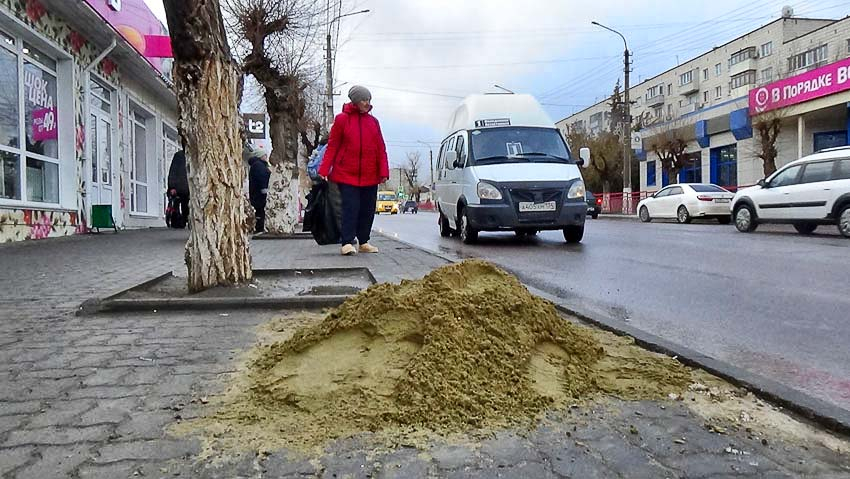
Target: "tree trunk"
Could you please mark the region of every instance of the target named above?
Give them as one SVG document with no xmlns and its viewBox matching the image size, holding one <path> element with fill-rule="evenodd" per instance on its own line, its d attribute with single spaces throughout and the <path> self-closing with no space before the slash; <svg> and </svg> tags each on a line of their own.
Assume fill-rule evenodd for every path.
<svg viewBox="0 0 850 479">
<path fill-rule="evenodd" d="M 299 148 L 299 138 L 298 119 L 292 118 L 281 106 L 269 101 L 267 96 L 267 105 L 270 116 L 270 133 L 273 149 L 269 158 L 271 173 L 266 209 L 266 231 L 275 234 L 291 235 L 296 232 L 298 221 L 298 170 L 297 159 Z"/>
<path fill-rule="evenodd" d="M 244 220 L 243 175 L 239 126 L 238 97 L 241 73 L 232 60 L 224 29 L 218 0 L 164 0 L 175 60 L 174 77 L 179 116 L 178 128 L 187 159 L 189 174 L 191 231 L 185 254 L 190 292 L 196 292 L 215 286 L 243 283 L 251 279 L 252 273 L 247 228 Z"/>
</svg>

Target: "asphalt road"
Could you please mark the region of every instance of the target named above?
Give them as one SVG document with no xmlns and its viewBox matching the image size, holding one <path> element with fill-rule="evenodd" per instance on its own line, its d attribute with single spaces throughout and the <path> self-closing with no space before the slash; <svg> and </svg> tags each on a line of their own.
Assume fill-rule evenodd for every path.
<svg viewBox="0 0 850 479">
<path fill-rule="evenodd" d="M 606 219 L 588 220 L 583 244 L 567 246 L 560 231 L 540 233 L 536 238 L 519 239 L 512 233 L 482 234 L 478 245 L 465 246 L 456 238 L 440 238 L 435 213 L 376 217 L 375 229 L 424 248 L 458 258 L 476 257 L 490 260 L 519 276 L 523 281 L 586 308 L 602 312 L 651 333 L 760 374 L 850 410 L 850 241 L 837 235 L 836 227 L 823 227 L 813 236 L 801 236 L 789 227 L 763 227 L 753 234 L 738 233 L 733 226 L 709 222 L 686 225 L 654 222 L 646 225 L 635 221 Z"/>
</svg>

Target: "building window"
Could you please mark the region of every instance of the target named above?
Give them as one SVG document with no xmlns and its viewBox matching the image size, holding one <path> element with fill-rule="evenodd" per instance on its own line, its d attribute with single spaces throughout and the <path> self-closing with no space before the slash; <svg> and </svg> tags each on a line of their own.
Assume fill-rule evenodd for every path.
<svg viewBox="0 0 850 479">
<path fill-rule="evenodd" d="M 709 71 L 707 68 L 703 70 L 703 80 L 708 80 L 709 78 Z"/>
<path fill-rule="evenodd" d="M 729 65 L 730 67 L 747 60 L 756 57 L 756 47 L 751 47 L 740 51 L 732 55 L 729 60 Z"/>
<path fill-rule="evenodd" d="M 760 52 L 760 56 L 763 57 L 767 57 L 771 55 L 772 55 L 773 50 L 773 46 L 772 42 L 768 42 L 762 45 L 761 44 Z"/>
<path fill-rule="evenodd" d="M 667 107 L 667 112 L 668 118 L 671 118 L 673 114 L 673 106 L 672 104 L 668 104 Z"/>
<path fill-rule="evenodd" d="M 130 182 L 131 180 L 131 212 L 144 214 L 148 213 L 148 191 L 147 130 L 145 117 L 137 111 L 133 111 L 130 132 L 131 136 L 130 145 L 132 150 L 131 155 Z"/>
<path fill-rule="evenodd" d="M 819 65 L 821 63 L 826 61 L 828 56 L 828 45 L 826 44 L 801 53 L 788 58 L 788 68 L 789 72 L 795 71 L 806 68 Z"/>
<path fill-rule="evenodd" d="M 693 82 L 693 71 L 689 71 L 680 75 L 679 82 L 680 85 L 687 85 Z"/>
<path fill-rule="evenodd" d="M 773 81 L 773 67 L 771 67 L 761 70 L 760 75 L 760 83 L 765 84 L 770 82 Z"/>
<path fill-rule="evenodd" d="M 702 183 L 702 168 L 701 153 L 699 152 L 689 154 L 687 159 L 685 161 L 685 165 L 680 172 L 680 183 Z"/>
<path fill-rule="evenodd" d="M 661 118 L 663 114 L 663 107 L 659 106 L 659 107 L 654 108 L 653 112 L 655 118 Z"/>
<path fill-rule="evenodd" d="M 656 186 L 656 161 L 647 161 L 646 164 L 646 187 Z"/>
<path fill-rule="evenodd" d="M 667 94 L 668 96 L 672 96 L 672 84 L 668 84 L 667 87 Z"/>
<path fill-rule="evenodd" d="M 710 152 L 711 182 L 718 185 L 728 187 L 733 187 L 737 186 L 737 145 L 730 145 L 718 148 L 714 148 Z"/>
<path fill-rule="evenodd" d="M 663 85 L 655 85 L 657 86 L 652 87 L 647 90 L 646 98 L 647 100 L 651 100 L 653 98 L 664 94 Z"/>
<path fill-rule="evenodd" d="M 717 86 L 715 89 L 715 99 L 721 99 L 722 97 L 722 86 Z"/>
<path fill-rule="evenodd" d="M 736 75 L 731 78 L 730 87 L 732 90 L 749 85 L 756 83 L 756 74 L 754 70 L 750 70 L 737 75 Z"/>
<path fill-rule="evenodd" d="M 722 73 L 722 65 L 721 63 L 717 63 L 715 66 L 715 75 L 719 77 Z"/>
<path fill-rule="evenodd" d="M 710 92 L 706 91 L 704 92 L 703 93 L 703 103 L 707 104 L 709 101 L 709 93 Z"/>
<path fill-rule="evenodd" d="M 57 61 L 48 55 L 5 33 L 0 36 L 0 86 L 0 157 L 0 199 L 59 204 L 59 141 L 57 99 Z"/>
</svg>

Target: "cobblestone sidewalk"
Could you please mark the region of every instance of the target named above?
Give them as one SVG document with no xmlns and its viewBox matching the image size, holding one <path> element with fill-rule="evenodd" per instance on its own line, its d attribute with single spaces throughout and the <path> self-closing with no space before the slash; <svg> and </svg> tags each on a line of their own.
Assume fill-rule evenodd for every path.
<svg viewBox="0 0 850 479">
<path fill-rule="evenodd" d="M 505 431 L 492 438 L 460 444 L 439 443 L 375 453 L 367 436 L 343 440 L 328 447 L 324 455 L 309 462 L 281 451 L 266 455 L 250 453 L 199 461 L 200 441 L 172 438 L 164 430 L 169 424 L 201 415 L 204 405 L 197 399 L 221 393 L 239 354 L 257 342 L 254 328 L 276 316 L 270 312 L 242 311 L 118 314 L 78 317 L 73 312 L 83 300 L 116 292 L 170 270 L 184 271 L 181 263 L 186 232 L 150 230 L 14 244 L 0 246 L 0 478 L 247 477 L 460 477 L 575 478 L 644 477 L 648 478 L 757 477 L 850 477 L 850 458 L 818 444 L 738 430 L 719 435 L 704 428 L 704 421 L 681 402 L 609 402 L 553 415 L 532 432 Z M 367 266 L 379 282 L 420 277 L 444 262 L 438 258 L 388 239 L 377 238 L 374 243 L 383 250 L 379 255 L 340 258 L 335 247 L 318 247 L 309 240 L 254 240 L 252 248 L 256 268 Z"/>
</svg>

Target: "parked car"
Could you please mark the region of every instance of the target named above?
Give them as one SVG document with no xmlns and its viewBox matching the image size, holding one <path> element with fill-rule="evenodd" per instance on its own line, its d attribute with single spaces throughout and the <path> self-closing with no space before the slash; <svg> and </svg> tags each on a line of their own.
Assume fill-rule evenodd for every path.
<svg viewBox="0 0 850 479">
<path fill-rule="evenodd" d="M 850 238 L 850 147 L 842 147 L 822 151 L 795 161 L 783 167 L 767 178 L 759 181 L 757 186 L 740 190 L 734 197 L 731 206 L 736 228 L 742 232 L 753 232 L 759 224 L 768 223 L 792 224 L 800 234 L 811 234 L 821 225 L 835 224 L 843 236 Z"/>
<path fill-rule="evenodd" d="M 601 213 L 602 205 L 602 197 L 596 197 L 592 192 L 588 191 L 586 193 L 587 215 L 592 217 L 593 219 L 597 219 L 599 214 Z"/>
<path fill-rule="evenodd" d="M 413 200 L 407 200 L 403 205 L 401 210 L 402 214 L 409 213 L 413 214 L 417 214 L 419 206 L 417 202 Z"/>
<path fill-rule="evenodd" d="M 649 222 L 653 219 L 675 219 L 680 223 L 689 223 L 696 218 L 715 218 L 720 224 L 727 224 L 731 223 L 730 204 L 734 195 L 730 191 L 713 184 L 692 183 L 688 184 L 674 184 L 661 189 L 650 197 L 643 200 L 638 204 L 638 212 L 641 222 Z"/>
</svg>

